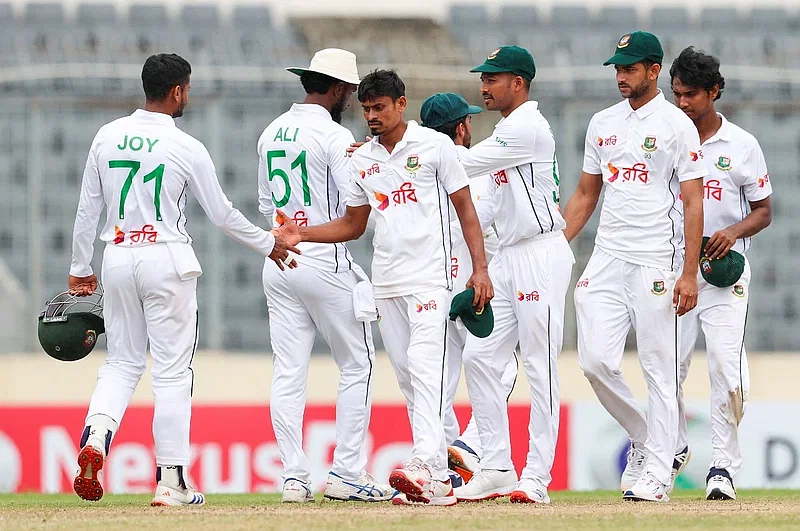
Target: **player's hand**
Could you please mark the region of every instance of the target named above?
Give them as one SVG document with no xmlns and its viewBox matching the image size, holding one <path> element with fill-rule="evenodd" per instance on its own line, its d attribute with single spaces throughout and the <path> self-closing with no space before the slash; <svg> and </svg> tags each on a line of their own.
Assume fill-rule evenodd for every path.
<svg viewBox="0 0 800 531">
<path fill-rule="evenodd" d="M 85 296 L 92 295 L 97 288 L 98 283 L 96 275 L 93 274 L 86 277 L 77 277 L 69 275 L 68 283 L 69 293 L 76 296 Z"/>
<path fill-rule="evenodd" d="M 366 135 L 366 140 L 363 142 L 355 142 L 350 145 L 346 150 L 347 156 L 350 157 L 356 150 L 367 142 L 371 141 L 373 137 L 367 136 Z"/>
<path fill-rule="evenodd" d="M 705 255 L 712 259 L 724 258 L 735 244 L 737 240 L 737 235 L 729 228 L 715 232 L 708 241 L 704 251 Z"/>
<path fill-rule="evenodd" d="M 476 309 L 477 312 L 481 312 L 486 304 L 493 298 L 494 294 L 493 286 L 488 273 L 488 269 L 482 269 L 484 270 L 474 271 L 470 278 L 466 284 L 466 288 L 472 287 L 475 293 L 473 301 L 473 305 Z"/>
<path fill-rule="evenodd" d="M 291 252 L 299 255 L 303 253 L 295 246 L 301 241 L 300 229 L 295 222 L 278 208 L 276 217 L 279 224 L 279 227 L 271 231 L 275 238 L 275 244 L 272 252 L 269 256 L 281 270 L 285 270 L 284 266 L 288 267 L 292 269 L 297 267 L 297 261 L 288 253 Z"/>
<path fill-rule="evenodd" d="M 696 274 L 682 274 L 679 278 L 675 285 L 673 293 L 673 305 L 676 315 L 681 316 L 694 309 L 697 303 L 698 293 L 698 284 Z"/>
</svg>

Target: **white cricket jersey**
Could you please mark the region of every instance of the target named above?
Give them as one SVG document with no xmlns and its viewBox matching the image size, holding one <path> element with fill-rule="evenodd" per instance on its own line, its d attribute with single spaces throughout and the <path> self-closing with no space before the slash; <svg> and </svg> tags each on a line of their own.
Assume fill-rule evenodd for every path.
<svg viewBox="0 0 800 531">
<path fill-rule="evenodd" d="M 374 138 L 353 153 L 351 183 L 347 206 L 371 205 L 375 221 L 374 252 L 372 266 L 372 279 L 376 298 L 387 298 L 410 295 L 440 288 L 452 289 L 450 266 L 452 256 L 449 205 L 449 195 L 469 185 L 469 181 L 457 158 L 454 144 L 449 137 L 432 129 L 422 127 L 410 120 L 406 132 L 391 154 L 379 142 L 379 137 Z"/>
<path fill-rule="evenodd" d="M 278 207 L 300 227 L 322 224 L 342 216 L 346 208 L 344 200 L 350 182 L 350 162 L 346 149 L 355 141 L 351 132 L 333 120 L 328 110 L 318 104 L 293 104 L 291 109 L 274 120 L 264 131 L 258 141 L 259 168 L 258 172 L 259 210 L 273 222 Z M 328 244 L 302 242 L 298 247 L 302 253 L 296 260 L 327 271 L 338 272 L 352 269 L 352 257 L 344 243 Z"/>
<path fill-rule="evenodd" d="M 743 220 L 750 212 L 749 203 L 762 200 L 773 194 L 768 171 L 763 153 L 756 138 L 740 127 L 730 122 L 722 115 L 718 113 L 722 121 L 721 128 L 701 145 L 700 158 L 705 161 L 709 174 L 705 177 L 703 190 L 704 202 L 704 235 L 709 237 L 715 233 Z M 738 239 L 732 249 L 744 254 L 749 249 L 751 237 Z"/>
<path fill-rule="evenodd" d="M 470 193 L 474 204 L 477 210 L 479 204 L 482 197 L 486 197 L 490 179 L 489 174 L 484 174 L 469 178 Z M 487 260 L 496 253 L 499 242 L 494 228 L 491 225 L 483 229 L 484 243 L 485 249 L 487 256 Z M 454 225 L 458 224 L 459 230 L 457 236 L 463 239 L 463 235 L 460 231 L 460 227 L 457 214 L 451 203 L 450 210 L 450 216 Z M 464 145 L 456 145 L 456 151 L 459 158 L 468 150 Z"/>
<path fill-rule="evenodd" d="M 700 148 L 699 136 L 693 122 L 679 109 L 665 100 L 663 93 L 659 90 L 655 98 L 635 111 L 627 99 L 594 115 L 587 128 L 583 172 L 601 175 L 606 187 L 596 241 L 596 245 L 615 258 L 643 266 L 676 271 L 682 266 L 684 244 L 683 221 L 683 205 L 680 199 L 680 182 L 704 177 L 708 172 L 699 156 Z"/>
<path fill-rule="evenodd" d="M 460 160 L 470 177 L 488 176 L 487 194 L 491 200 L 492 214 L 501 246 L 506 246 L 545 233 L 563 230 L 566 225 L 559 209 L 559 178 L 554 136 L 548 122 L 540 112 L 536 101 L 528 101 L 500 120 L 489 138 L 459 154 Z M 486 226 L 489 217 L 479 210 L 482 226 Z"/>
<path fill-rule="evenodd" d="M 129 116 L 118 119 L 102 127 L 93 140 L 83 177 L 73 236 L 73 254 L 70 275 L 81 277 L 93 274 L 90 264 L 98 220 L 103 208 L 107 207 L 107 217 L 100 236 L 103 241 L 123 247 L 175 242 L 191 244 L 192 240 L 187 231 L 185 210 L 188 191 L 192 192 L 213 223 L 233 238 L 267 257 L 274 247 L 274 236 L 250 223 L 230 202 L 220 186 L 211 157 L 202 143 L 176 127 L 174 119 L 168 115 L 139 109 Z"/>
</svg>

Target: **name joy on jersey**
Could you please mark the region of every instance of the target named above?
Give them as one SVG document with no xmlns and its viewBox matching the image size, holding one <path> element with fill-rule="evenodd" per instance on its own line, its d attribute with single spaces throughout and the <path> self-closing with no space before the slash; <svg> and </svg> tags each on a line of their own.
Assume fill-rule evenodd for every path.
<svg viewBox="0 0 800 531">
<path fill-rule="evenodd" d="M 150 153 L 155 145 L 159 142 L 159 139 L 151 139 L 147 137 L 134 136 L 130 136 L 126 134 L 122 142 L 116 146 L 120 151 L 128 149 L 132 151 L 140 151 L 147 142 L 147 152 Z"/>
</svg>

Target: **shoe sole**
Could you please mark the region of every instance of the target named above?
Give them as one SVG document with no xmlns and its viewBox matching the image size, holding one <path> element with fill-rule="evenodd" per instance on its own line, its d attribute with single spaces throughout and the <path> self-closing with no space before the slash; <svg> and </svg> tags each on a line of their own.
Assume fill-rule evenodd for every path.
<svg viewBox="0 0 800 531">
<path fill-rule="evenodd" d="M 471 470 L 469 470 L 460 452 L 455 447 L 448 447 L 448 464 L 450 468 L 461 476 L 465 484 L 471 480 L 474 474 Z"/>
<path fill-rule="evenodd" d="M 545 500 L 536 500 L 531 498 L 523 491 L 515 491 L 511 493 L 510 498 L 510 503 L 524 503 L 541 504 L 545 504 L 545 505 L 550 503 L 549 497 Z"/>
<path fill-rule="evenodd" d="M 351 501 L 355 502 L 372 503 L 382 502 L 387 501 L 391 501 L 393 497 L 382 498 L 378 499 L 374 498 L 363 498 L 355 496 L 341 497 L 324 493 L 323 497 L 330 500 L 347 502 Z"/>
<path fill-rule="evenodd" d="M 426 504 L 430 503 L 430 498 L 424 496 L 424 491 L 420 485 L 410 479 L 401 471 L 393 471 L 389 478 L 389 483 L 393 488 L 405 494 L 409 501 L 422 503 Z"/>
<path fill-rule="evenodd" d="M 88 445 L 81 449 L 77 459 L 79 471 L 74 480 L 73 485 L 74 492 L 82 499 L 89 501 L 99 501 L 105 492 L 98 478 L 98 474 L 104 465 L 104 457 L 102 453 L 95 448 Z"/>
<path fill-rule="evenodd" d="M 715 488 L 707 496 L 706 500 L 722 501 L 735 500 L 736 498 L 729 495 L 720 490 Z"/>
<path fill-rule="evenodd" d="M 633 496 L 623 496 L 623 501 L 640 502 L 661 503 L 669 501 L 669 498 L 665 496 L 665 499 L 650 499 L 641 497 Z"/>
<path fill-rule="evenodd" d="M 513 493 L 515 485 L 513 487 L 507 488 L 500 492 L 493 492 L 479 496 L 467 498 L 465 496 L 464 498 L 460 497 L 456 494 L 458 502 L 476 502 L 492 500 L 500 498 L 506 497 Z"/>
</svg>

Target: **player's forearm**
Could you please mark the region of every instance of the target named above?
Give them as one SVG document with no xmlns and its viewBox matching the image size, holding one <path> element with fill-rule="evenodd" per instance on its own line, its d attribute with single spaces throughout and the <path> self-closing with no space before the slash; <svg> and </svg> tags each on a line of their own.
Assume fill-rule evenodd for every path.
<svg viewBox="0 0 800 531">
<path fill-rule="evenodd" d="M 302 241 L 306 242 L 325 243 L 339 243 L 357 239 L 363 234 L 364 228 L 360 227 L 345 216 L 336 219 L 330 222 L 319 225 L 299 228 Z"/>
<path fill-rule="evenodd" d="M 771 208 L 761 207 L 753 209 L 742 221 L 728 227 L 735 234 L 736 239 L 752 237 L 771 224 Z"/>
<path fill-rule="evenodd" d="M 457 211 L 465 242 L 469 250 L 474 270 L 487 269 L 488 265 L 485 252 L 483 234 L 479 220 L 474 208 L 466 208 L 461 211 Z"/>
<path fill-rule="evenodd" d="M 702 198 L 699 199 L 695 198 L 690 201 L 684 200 L 684 228 L 685 250 L 685 261 L 683 270 L 683 274 L 696 275 L 699 265 L 699 261 L 702 243 L 703 229 L 703 219 Z"/>
<path fill-rule="evenodd" d="M 596 207 L 598 201 L 598 197 L 592 197 L 578 189 L 569 200 L 565 208 L 563 215 L 566 222 L 566 228 L 564 231 L 565 236 L 568 241 L 572 241 L 580 232 L 591 217 Z"/>
</svg>

